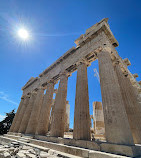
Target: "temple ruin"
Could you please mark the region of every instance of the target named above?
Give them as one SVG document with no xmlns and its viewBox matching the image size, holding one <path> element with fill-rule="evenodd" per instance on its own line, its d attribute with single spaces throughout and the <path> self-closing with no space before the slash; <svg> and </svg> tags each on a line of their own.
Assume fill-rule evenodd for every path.
<svg viewBox="0 0 141 158">
<path fill-rule="evenodd" d="M 128 70 L 128 66 L 132 64 L 130 62 L 127 58 L 122 60 L 115 48 L 119 45 L 110 29 L 107 17 L 86 30 L 85 34 L 82 34 L 79 38 L 75 40 L 76 47 L 73 47 L 69 50 L 56 61 L 35 78 L 33 77 L 28 81 L 22 89 L 23 93 L 19 107 L 8 134 L 3 137 L 0 137 L 3 141 L 7 139 L 14 139 L 18 141 L 21 137 L 26 140 L 27 138 L 31 144 L 42 146 L 81 157 L 96 157 L 96 155 L 102 155 L 101 158 L 105 155 L 112 155 L 116 154 L 133 157 L 141 156 L 141 131 L 141 104 L 140 100 L 141 86 L 140 88 L 141 82 L 136 81 L 137 74 L 133 74 Z M 96 141 L 92 139 L 90 128 L 89 99 L 88 89 L 87 68 L 92 64 L 90 63 L 98 59 L 99 71 L 104 119 L 105 131 L 104 133 L 105 141 Z M 73 134 L 73 139 L 68 139 L 64 138 L 64 134 L 66 126 L 66 107 L 67 103 L 66 99 L 67 93 L 67 87 L 68 79 L 74 71 L 77 71 L 76 93 L 75 100 L 74 125 Z M 57 90 L 53 108 L 52 108 L 53 99 L 53 95 L 55 92 L 54 86 L 60 80 L 58 90 Z M 50 116 L 51 108 L 53 111 L 50 125 Z M 50 132 L 47 136 L 47 134 L 50 127 Z M 102 124 L 102 120 L 98 123 Z M 46 89 L 46 94 L 43 93 Z"/>
</svg>

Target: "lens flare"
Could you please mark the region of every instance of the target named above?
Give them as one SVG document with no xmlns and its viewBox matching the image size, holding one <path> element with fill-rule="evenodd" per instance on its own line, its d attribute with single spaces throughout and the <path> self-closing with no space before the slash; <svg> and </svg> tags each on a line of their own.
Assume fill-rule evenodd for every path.
<svg viewBox="0 0 141 158">
<path fill-rule="evenodd" d="M 21 39 L 26 40 L 29 38 L 29 34 L 27 30 L 23 28 L 22 28 L 18 30 L 18 35 Z"/>
</svg>

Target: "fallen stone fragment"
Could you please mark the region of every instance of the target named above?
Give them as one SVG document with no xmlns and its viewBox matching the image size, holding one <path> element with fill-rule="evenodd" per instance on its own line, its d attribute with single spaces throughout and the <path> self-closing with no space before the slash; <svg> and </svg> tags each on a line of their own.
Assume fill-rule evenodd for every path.
<svg viewBox="0 0 141 158">
<path fill-rule="evenodd" d="M 36 155 L 29 153 L 25 155 L 27 156 L 25 157 L 30 158 L 36 158 Z"/>
<path fill-rule="evenodd" d="M 18 151 L 24 154 L 28 154 L 30 152 L 26 150 L 20 150 Z"/>
<path fill-rule="evenodd" d="M 4 148 L 10 148 L 10 146 L 6 145 L 4 145 Z"/>
<path fill-rule="evenodd" d="M 26 158 L 26 155 L 20 152 L 16 154 L 16 157 L 19 158 Z"/>
<path fill-rule="evenodd" d="M 5 148 L 1 148 L 0 151 L 0 153 L 2 153 L 6 151 L 7 151 L 9 150 Z"/>
<path fill-rule="evenodd" d="M 11 156 L 9 152 L 4 152 L 3 154 L 4 158 L 11 158 Z"/>
<path fill-rule="evenodd" d="M 45 152 L 41 152 L 40 154 L 40 158 L 47 158 L 51 155 L 50 154 Z"/>
<path fill-rule="evenodd" d="M 36 151 L 34 149 L 30 149 L 27 151 L 33 154 L 36 154 L 36 152 L 40 152 L 38 151 L 34 152 Z"/>
<path fill-rule="evenodd" d="M 55 150 L 50 149 L 48 152 L 50 155 L 57 154 L 55 151 Z"/>
<path fill-rule="evenodd" d="M 24 146 L 26 145 L 22 146 L 22 150 L 28 150 L 33 148 L 29 146 Z"/>
<path fill-rule="evenodd" d="M 12 151 L 13 150 L 14 152 L 15 148 L 14 147 L 10 147 L 8 150 Z"/>
</svg>

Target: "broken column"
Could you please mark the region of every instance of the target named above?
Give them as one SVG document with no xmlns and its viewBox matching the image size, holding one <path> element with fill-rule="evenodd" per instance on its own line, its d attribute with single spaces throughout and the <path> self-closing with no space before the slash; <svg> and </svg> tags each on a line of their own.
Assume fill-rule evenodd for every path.
<svg viewBox="0 0 141 158">
<path fill-rule="evenodd" d="M 105 129 L 105 134 L 107 142 L 121 144 L 133 145 L 134 144 L 132 135 L 127 116 L 126 111 L 124 106 L 124 102 L 122 96 L 116 73 L 113 66 L 110 54 L 111 54 L 111 49 L 110 47 L 106 47 L 100 52 L 98 54 L 99 67 L 100 81 L 102 97 L 103 109 L 104 113 Z"/>
<path fill-rule="evenodd" d="M 87 65 L 86 61 L 83 61 L 79 63 L 77 70 L 77 78 L 76 89 L 75 104 L 74 121 L 74 125 L 73 138 L 78 140 L 79 139 L 85 140 L 89 140 L 91 139 L 90 132 L 90 121 L 89 106 L 89 102 L 88 87 L 87 70 Z"/>
</svg>

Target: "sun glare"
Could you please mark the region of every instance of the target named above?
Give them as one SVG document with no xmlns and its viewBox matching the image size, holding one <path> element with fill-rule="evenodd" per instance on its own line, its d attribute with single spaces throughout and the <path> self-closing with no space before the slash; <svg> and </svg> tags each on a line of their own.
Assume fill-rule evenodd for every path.
<svg viewBox="0 0 141 158">
<path fill-rule="evenodd" d="M 18 30 L 18 35 L 21 39 L 26 40 L 29 38 L 29 34 L 27 30 L 23 28 L 22 28 Z"/>
</svg>

